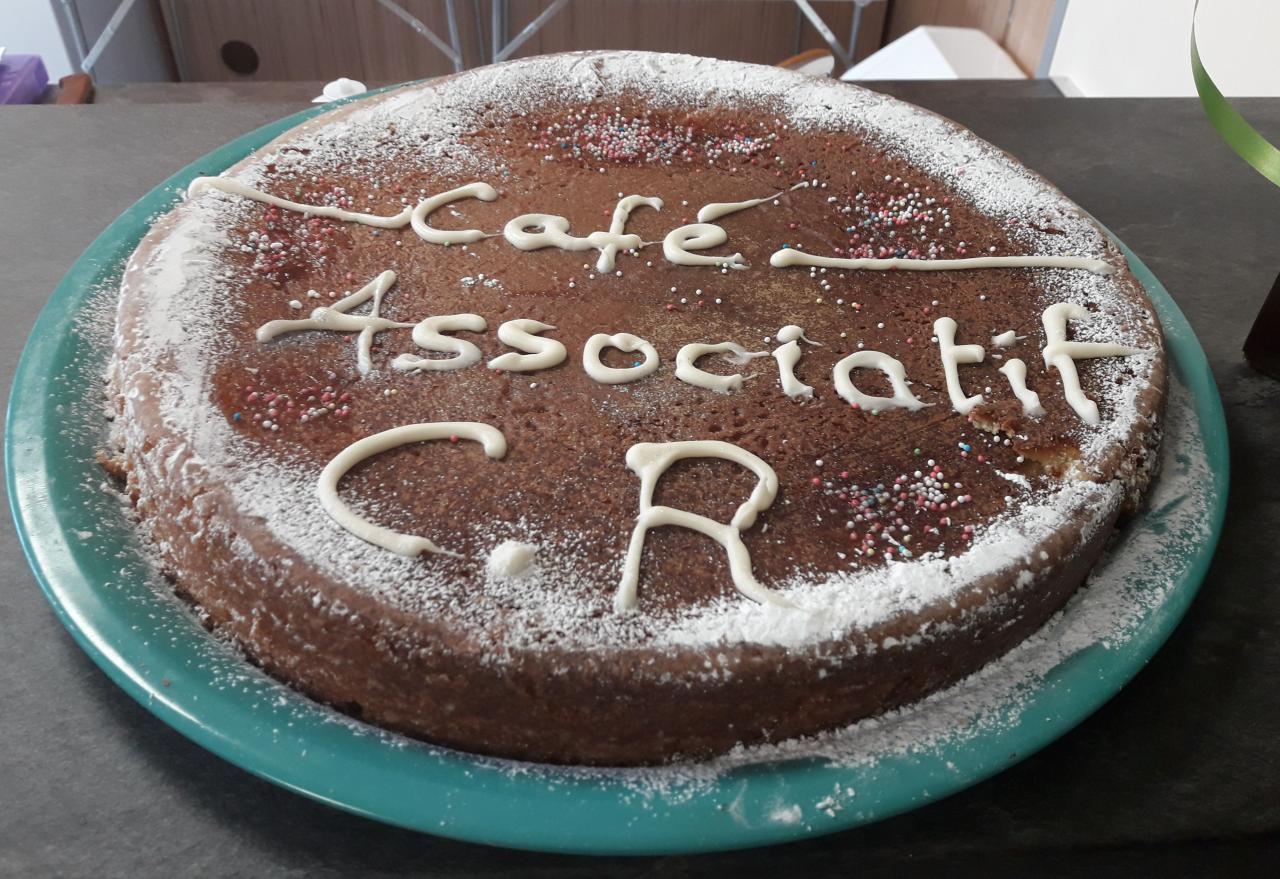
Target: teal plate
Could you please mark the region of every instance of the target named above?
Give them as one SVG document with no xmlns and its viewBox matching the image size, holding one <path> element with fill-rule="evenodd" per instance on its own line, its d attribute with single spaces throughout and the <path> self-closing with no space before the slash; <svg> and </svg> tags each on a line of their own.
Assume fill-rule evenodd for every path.
<svg viewBox="0 0 1280 879">
<path fill-rule="evenodd" d="M 553 852 L 645 854 L 708 851 L 779 843 L 872 822 L 961 790 L 1021 760 L 1074 727 L 1119 690 L 1154 655 L 1188 607 L 1209 565 L 1226 505 L 1228 456 L 1223 410 L 1204 355 L 1186 320 L 1158 281 L 1129 250 L 1124 251 L 1164 322 L 1175 382 L 1161 476 L 1148 509 L 1129 523 L 1096 582 L 1036 639 L 1040 645 L 998 665 L 994 673 L 961 685 L 966 704 L 986 692 L 992 705 L 947 727 L 942 696 L 910 709 L 890 745 L 860 745 L 861 727 L 843 736 L 846 759 L 800 751 L 691 778 L 689 774 L 615 771 L 572 773 L 489 760 L 404 740 L 342 717 L 264 676 L 198 625 L 191 612 L 164 588 L 93 459 L 103 440 L 99 377 L 109 349 L 102 291 L 117 285 L 124 262 L 156 216 L 165 212 L 193 177 L 225 169 L 274 137 L 326 108 L 313 108 L 243 136 L 172 176 L 113 222 L 71 268 L 35 324 L 18 368 L 9 406 L 5 451 L 8 490 L 21 542 L 38 581 L 71 635 L 116 683 L 164 722 L 226 760 L 276 784 L 351 812 L 399 826 L 475 842 Z M 890 717 L 865 733 L 868 742 L 884 741 L 897 721 Z M 1020 663 L 1031 669 L 1023 678 L 1000 669 Z M 1092 644 L 1073 653 L 1062 643 Z M 913 743 L 910 730 L 932 731 Z"/>
</svg>

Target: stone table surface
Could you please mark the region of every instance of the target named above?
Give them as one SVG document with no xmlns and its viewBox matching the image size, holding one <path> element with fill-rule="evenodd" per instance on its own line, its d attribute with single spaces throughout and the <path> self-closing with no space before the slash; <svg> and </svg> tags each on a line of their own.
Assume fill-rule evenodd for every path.
<svg viewBox="0 0 1280 879">
<path fill-rule="evenodd" d="M 137 876 L 406 876 L 666 877 L 755 873 L 807 877 L 946 872 L 950 875 L 1131 875 L 1141 869 L 1176 874 L 1250 875 L 1280 864 L 1280 495 L 1280 384 L 1250 371 L 1239 352 L 1247 329 L 1280 268 L 1280 193 L 1232 154 L 1209 127 L 1196 100 L 1182 99 L 1067 100 L 1031 84 L 915 84 L 883 87 L 958 120 L 1043 173 L 1132 247 L 1169 289 L 1200 337 L 1224 398 L 1232 452 L 1231 500 L 1217 556 L 1197 600 L 1169 642 L 1122 692 L 1077 729 L 1016 767 L 953 797 L 876 825 L 806 842 L 746 853 L 637 859 L 587 859 L 493 850 L 398 830 L 330 809 L 259 780 L 202 750 L 157 720 L 113 685 L 77 647 L 55 618 L 27 567 L 7 515 L 0 526 L 0 875 Z M 103 227 L 170 173 L 226 141 L 304 105 L 248 99 L 210 103 L 116 103 L 0 108 L 0 304 L 0 382 L 7 390 L 27 333 L 60 277 Z M 1240 102 L 1263 128 L 1280 132 L 1280 100 Z"/>
</svg>

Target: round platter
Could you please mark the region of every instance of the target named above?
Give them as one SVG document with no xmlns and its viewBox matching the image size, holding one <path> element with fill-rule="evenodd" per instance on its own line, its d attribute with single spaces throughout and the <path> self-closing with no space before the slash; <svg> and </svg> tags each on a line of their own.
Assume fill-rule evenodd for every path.
<svg viewBox="0 0 1280 879">
<path fill-rule="evenodd" d="M 157 216 L 165 212 L 194 176 L 216 174 L 324 107 L 297 114 L 241 137 L 175 174 L 114 221 L 76 262 L 43 309 L 23 354 L 10 398 L 5 448 L 7 485 L 20 539 L 40 586 L 77 642 L 116 683 L 167 724 L 239 767 L 304 795 L 391 824 L 475 842 L 556 852 L 645 854 L 705 851 L 778 843 L 868 823 L 959 791 L 1019 761 L 1068 731 L 1116 693 L 1152 656 L 1182 617 L 1208 568 L 1225 510 L 1229 455 L 1222 409 L 1205 357 L 1185 318 L 1152 273 L 1125 247 L 1131 267 L 1155 305 L 1166 333 L 1172 379 L 1160 472 L 1143 511 L 1127 523 L 1088 584 L 1040 633 L 983 672 L 914 706 L 820 739 L 735 754 L 709 764 L 630 770 L 570 770 L 482 758 L 402 739 L 344 717 L 268 678 L 204 629 L 161 580 L 94 457 L 105 437 L 101 373 L 110 351 L 111 304 L 124 262 Z"/>
</svg>

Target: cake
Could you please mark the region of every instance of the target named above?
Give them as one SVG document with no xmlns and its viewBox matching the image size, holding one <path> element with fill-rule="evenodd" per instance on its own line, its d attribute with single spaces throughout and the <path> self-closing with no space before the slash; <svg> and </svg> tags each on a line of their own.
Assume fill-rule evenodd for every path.
<svg viewBox="0 0 1280 879">
<path fill-rule="evenodd" d="M 312 697 L 369 723 L 463 751 L 550 763 L 628 765 L 696 758 L 830 730 L 911 702 L 978 670 L 1041 627 L 1079 586 L 1151 478 L 1166 382 L 1162 335 L 1151 305 L 1108 235 L 1050 184 L 953 122 L 871 91 L 765 67 L 654 53 L 580 53 L 516 61 L 365 97 L 295 127 L 218 176 L 201 177 L 138 246 L 123 275 L 109 381 L 115 420 L 105 463 L 124 480 L 143 533 L 176 591 L 254 663 Z"/>
</svg>

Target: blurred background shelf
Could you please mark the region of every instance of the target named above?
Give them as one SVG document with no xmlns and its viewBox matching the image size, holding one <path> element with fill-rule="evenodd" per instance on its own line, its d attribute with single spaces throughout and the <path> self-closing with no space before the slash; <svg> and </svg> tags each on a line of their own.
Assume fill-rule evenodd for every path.
<svg viewBox="0 0 1280 879">
<path fill-rule="evenodd" d="M 502 47 L 541 17 L 540 25 L 509 57 L 583 49 L 638 49 L 671 51 L 772 64 L 806 50 L 829 48 L 817 26 L 827 29 L 850 63 L 857 62 L 922 24 L 977 28 L 1002 47 L 1026 75 L 1034 75 L 1047 45 L 1054 10 L 1066 0 L 546 0 L 544 0 L 134 0 L 92 70 L 96 82 L 329 80 L 342 75 L 370 82 L 403 81 L 451 72 L 458 66 L 448 54 L 455 47 L 462 67 L 488 63 Z M 123 0 L 4 0 L 18 15 L 0 25 L 0 41 L 44 55 L 53 79 L 78 69 Z M 423 37 L 423 27 L 449 48 Z M 837 58 L 836 75 L 848 66 Z M 421 23 L 417 33 L 408 18 Z"/>
<path fill-rule="evenodd" d="M 52 81 L 88 66 L 96 85 L 153 82 L 305 82 L 350 77 L 370 85 L 425 78 L 505 58 L 582 49 L 633 49 L 670 51 L 770 64 L 807 62 L 806 71 L 858 80 L 993 77 L 1048 79 L 1069 96 L 1191 96 L 1195 94 L 1187 55 L 1193 0 L 631 0 L 0 0 L 0 44 L 15 54 L 40 55 Z M 1272 0 L 1212 0 L 1199 14 L 1200 48 L 1223 92 L 1235 96 L 1280 96 L 1280 66 L 1273 64 L 1275 35 L 1280 34 L 1280 4 Z"/>
</svg>

